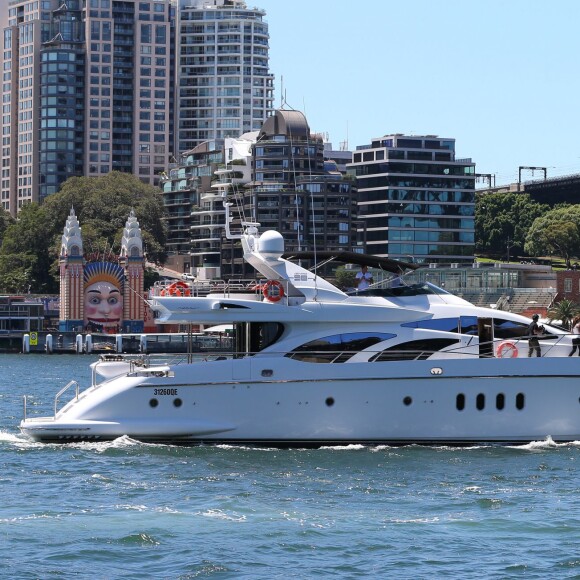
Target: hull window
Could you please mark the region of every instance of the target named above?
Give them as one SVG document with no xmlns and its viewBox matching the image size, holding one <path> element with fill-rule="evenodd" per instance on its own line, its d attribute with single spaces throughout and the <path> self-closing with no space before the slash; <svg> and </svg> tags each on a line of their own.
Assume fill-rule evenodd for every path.
<svg viewBox="0 0 580 580">
<path fill-rule="evenodd" d="M 499 410 L 503 410 L 505 406 L 505 395 L 502 393 L 498 393 L 496 397 L 496 408 Z"/>
<path fill-rule="evenodd" d="M 519 410 L 523 410 L 523 409 L 525 405 L 525 395 L 522 393 L 518 393 L 516 396 L 516 408 Z"/>
<path fill-rule="evenodd" d="M 465 409 L 465 395 L 461 393 L 459 393 L 456 398 L 456 406 L 457 410 L 462 411 Z"/>
<path fill-rule="evenodd" d="M 476 400 L 476 406 L 477 410 L 482 411 L 485 407 L 485 395 L 481 393 L 477 395 Z"/>
</svg>

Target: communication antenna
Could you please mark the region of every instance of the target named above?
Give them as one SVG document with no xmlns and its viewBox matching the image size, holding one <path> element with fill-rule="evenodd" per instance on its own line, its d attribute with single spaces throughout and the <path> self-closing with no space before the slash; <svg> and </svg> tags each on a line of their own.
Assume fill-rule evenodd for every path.
<svg viewBox="0 0 580 580">
<path fill-rule="evenodd" d="M 347 120 L 346 131 L 346 138 L 344 141 L 340 142 L 340 150 L 343 151 L 348 151 L 349 131 L 349 125 Z"/>
<path fill-rule="evenodd" d="M 281 76 L 281 88 L 280 93 L 281 91 L 280 102 L 280 109 L 284 109 L 287 104 L 287 98 L 286 91 L 284 88 L 283 80 L 283 76 Z"/>
</svg>

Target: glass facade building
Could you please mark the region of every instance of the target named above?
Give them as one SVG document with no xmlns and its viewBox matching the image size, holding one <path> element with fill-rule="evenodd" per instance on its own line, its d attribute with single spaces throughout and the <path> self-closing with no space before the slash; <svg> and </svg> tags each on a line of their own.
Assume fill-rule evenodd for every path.
<svg viewBox="0 0 580 580">
<path fill-rule="evenodd" d="M 133 173 L 146 182 L 156 184 L 170 160 L 173 140 L 171 110 L 173 85 L 174 5 L 170 0 L 44 0 L 36 2 L 13 0 L 8 5 L 8 23 L 3 29 L 2 136 L 2 177 L 0 191 L 2 207 L 14 215 L 25 202 L 40 201 L 58 190 L 63 181 L 72 175 L 98 176 L 114 170 Z"/>
<path fill-rule="evenodd" d="M 420 263 L 457 262 L 473 262 L 474 254 L 475 163 L 470 159 L 455 159 L 455 140 L 430 136 L 408 136 L 396 134 L 373 140 L 370 145 L 359 147 L 353 154 L 353 162 L 347 165 L 349 173 L 356 176 L 358 191 L 358 235 L 363 240 L 368 253 L 408 261 L 413 260 Z"/>
</svg>

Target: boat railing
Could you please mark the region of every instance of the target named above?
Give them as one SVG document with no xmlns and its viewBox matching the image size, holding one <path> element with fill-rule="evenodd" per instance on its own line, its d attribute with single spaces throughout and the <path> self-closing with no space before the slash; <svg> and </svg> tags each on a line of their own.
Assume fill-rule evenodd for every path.
<svg viewBox="0 0 580 580">
<path fill-rule="evenodd" d="M 210 294 L 217 293 L 229 296 L 234 293 L 247 292 L 258 292 L 262 289 L 259 283 L 256 279 L 241 279 L 225 280 L 216 278 L 209 280 L 201 280 L 197 279 L 192 281 L 172 280 L 156 281 L 150 291 L 150 296 L 204 297 Z"/>
<path fill-rule="evenodd" d="M 78 401 L 79 395 L 79 385 L 77 381 L 72 380 L 56 394 L 54 404 L 54 418 L 56 419 L 57 414 L 58 410 L 58 403 L 59 399 L 71 386 L 75 386 L 75 401 Z"/>
</svg>

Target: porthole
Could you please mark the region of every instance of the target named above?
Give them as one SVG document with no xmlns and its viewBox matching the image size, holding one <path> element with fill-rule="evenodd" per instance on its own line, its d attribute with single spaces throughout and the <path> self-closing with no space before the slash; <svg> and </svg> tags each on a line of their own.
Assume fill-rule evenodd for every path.
<svg viewBox="0 0 580 580">
<path fill-rule="evenodd" d="M 182 406 L 183 402 L 182 399 L 178 398 L 177 398 L 173 400 L 173 405 L 178 408 Z"/>
<path fill-rule="evenodd" d="M 150 407 L 155 408 L 158 406 L 159 402 L 157 399 L 154 398 L 149 401 L 149 403 Z"/>
<path fill-rule="evenodd" d="M 485 407 L 485 395 L 481 393 L 477 395 L 476 400 L 476 408 L 480 411 L 484 409 Z"/>
<path fill-rule="evenodd" d="M 518 393 L 516 396 L 516 407 L 518 410 L 522 410 L 524 408 L 525 404 L 525 395 L 522 393 Z"/>
<path fill-rule="evenodd" d="M 412 403 L 412 398 L 410 396 L 406 396 L 403 400 L 404 405 L 407 406 L 411 405 Z"/>
<path fill-rule="evenodd" d="M 464 410 L 465 406 L 465 395 L 461 393 L 459 393 L 456 398 L 456 406 L 457 410 L 462 411 Z"/>
<path fill-rule="evenodd" d="M 334 398 L 330 397 L 328 397 L 325 402 L 328 407 L 329 407 L 333 406 L 335 402 Z"/>
<path fill-rule="evenodd" d="M 503 410 L 505 406 L 505 395 L 502 393 L 498 393 L 496 396 L 496 408 L 499 410 Z"/>
</svg>

